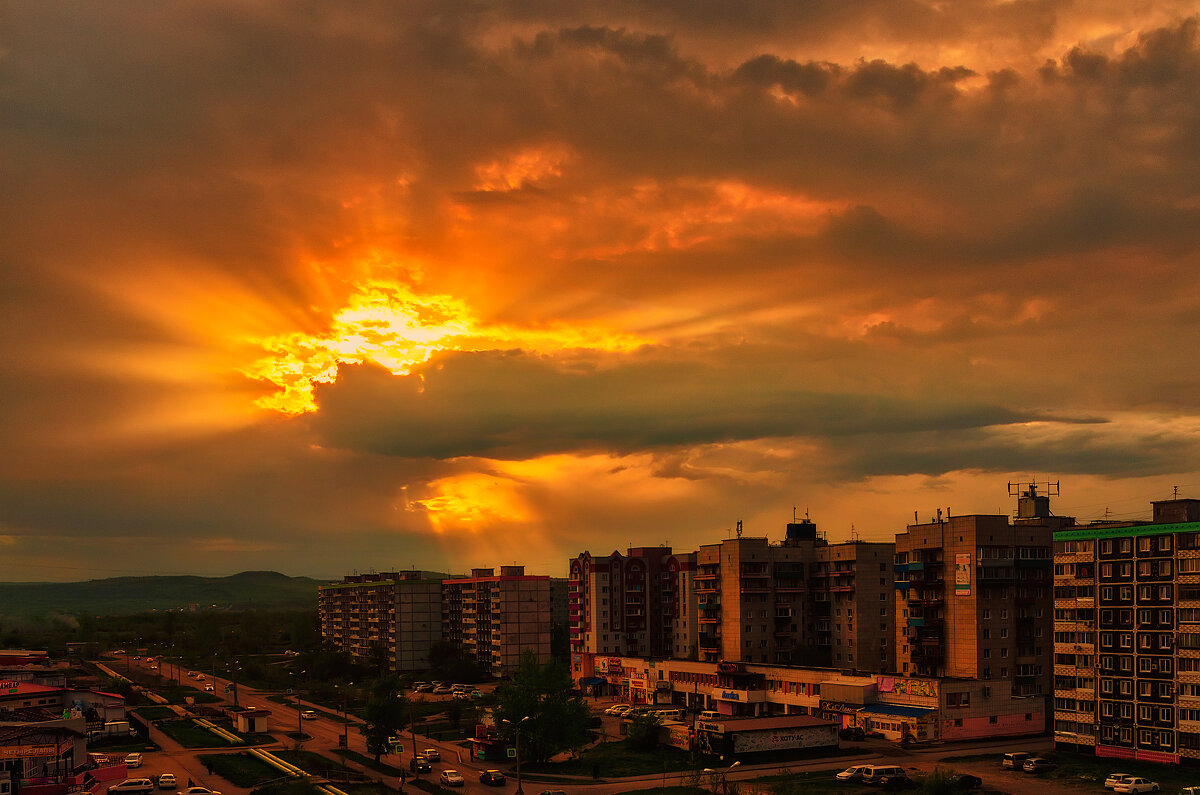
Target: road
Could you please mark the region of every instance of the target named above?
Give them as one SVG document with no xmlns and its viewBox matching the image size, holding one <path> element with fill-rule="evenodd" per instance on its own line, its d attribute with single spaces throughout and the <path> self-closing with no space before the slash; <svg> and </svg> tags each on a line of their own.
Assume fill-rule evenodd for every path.
<svg viewBox="0 0 1200 795">
<path fill-rule="evenodd" d="M 741 782 L 782 772 L 830 771 L 830 775 L 853 764 L 898 764 L 911 773 L 927 774 L 949 757 L 1005 752 L 1018 749 L 1037 753 L 1052 750 L 1052 741 L 1047 737 L 990 743 L 965 743 L 913 750 L 901 749 L 890 743 L 869 740 L 859 744 L 863 753 L 833 758 L 815 758 L 783 764 L 741 765 L 727 773 L 729 780 Z M 303 700 L 301 709 L 311 708 L 319 712 L 316 719 L 300 720 L 296 708 L 268 700 L 270 694 L 238 685 L 239 706 L 269 710 L 274 716 L 273 733 L 296 731 L 298 726 L 309 738 L 298 745 L 335 759 L 341 736 L 346 731 L 349 749 L 368 756 L 356 717 L 351 716 L 344 722 L 327 719 L 328 707 Z M 482 764 L 471 759 L 467 750 L 452 743 L 432 741 L 417 734 L 415 747 L 411 735 L 405 734 L 403 755 L 386 754 L 380 761 L 406 771 L 415 749 L 437 748 L 442 758 L 423 779 L 437 781 L 442 770 L 455 769 L 467 779 L 462 791 L 472 793 L 515 791 L 516 785 L 512 765 Z M 206 774 L 195 750 L 184 749 L 152 728 L 152 738 L 164 751 L 147 755 L 144 766 L 130 775 L 148 775 L 169 771 L 177 773 L 181 790 L 189 776 L 196 783 L 220 790 L 226 795 L 248 795 L 248 791 Z M 684 772 L 642 776 L 601 783 L 583 779 L 560 783 L 525 782 L 524 792 L 533 795 L 550 788 L 572 795 L 607 795 L 635 790 L 686 784 L 695 774 Z M 988 789 L 1019 795 L 1059 795 L 1063 784 L 1018 772 L 1003 770 L 996 763 L 952 762 L 944 764 L 958 771 L 980 776 Z M 494 766 L 509 776 L 507 783 L 497 788 L 479 783 L 480 772 Z M 230 704 L 233 697 L 222 692 L 229 681 L 206 674 L 205 682 L 214 684 L 215 695 Z M 384 776 L 350 761 L 350 766 L 395 788 L 399 779 Z M 604 736 L 619 736 L 618 719 L 602 715 Z M 588 703 L 596 713 L 615 703 L 609 700 Z M 187 678 L 187 670 L 181 671 L 181 682 L 200 688 L 204 684 Z M 128 663 L 150 674 L 146 660 L 141 660 Z M 198 749 L 201 754 L 213 749 Z M 288 739 L 287 748 L 295 743 Z"/>
</svg>

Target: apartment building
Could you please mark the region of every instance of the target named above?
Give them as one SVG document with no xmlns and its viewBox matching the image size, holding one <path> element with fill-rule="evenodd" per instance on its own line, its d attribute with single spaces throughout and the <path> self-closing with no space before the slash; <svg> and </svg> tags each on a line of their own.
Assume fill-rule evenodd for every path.
<svg viewBox="0 0 1200 795">
<path fill-rule="evenodd" d="M 815 559 L 810 569 L 810 600 L 808 604 L 812 616 L 806 620 L 815 628 L 815 641 L 818 653 L 808 663 L 873 672 L 896 671 L 894 587 L 894 543 L 851 541 L 815 547 Z"/>
<path fill-rule="evenodd" d="M 1097 522 L 1054 533 L 1054 734 L 1056 745 L 1092 750 L 1098 756 L 1171 763 L 1200 758 L 1200 499 L 1175 499 L 1153 502 L 1153 520 L 1137 522 Z"/>
<path fill-rule="evenodd" d="M 550 659 L 551 613 L 551 578 L 543 575 L 525 575 L 523 566 L 502 566 L 498 575 L 492 568 L 474 568 L 469 577 L 447 579 L 442 582 L 444 606 L 442 636 L 462 646 L 466 655 L 475 660 L 483 670 L 496 677 L 511 674 L 518 666 L 522 652 L 532 650 L 541 663 Z"/>
<path fill-rule="evenodd" d="M 697 571 L 696 553 L 673 554 L 666 561 L 662 598 L 663 602 L 664 620 L 671 622 L 668 631 L 670 635 L 668 656 L 680 659 L 698 659 L 698 598 L 695 579 Z"/>
<path fill-rule="evenodd" d="M 671 591 L 678 579 L 671 577 L 668 565 L 673 553 L 669 546 L 630 548 L 624 556 L 617 551 L 606 557 L 594 557 L 586 551 L 569 562 L 569 595 L 570 645 L 572 654 L 595 653 L 650 657 L 668 657 L 675 649 L 673 614 L 680 602 Z"/>
<path fill-rule="evenodd" d="M 894 665 L 893 544 L 856 541 L 830 545 L 816 533 L 816 525 L 807 519 L 788 524 L 783 542 L 742 535 L 740 525 L 736 537 L 703 546 L 694 553 L 673 554 L 669 547 L 631 548 L 628 553 L 595 560 L 587 551 L 570 563 L 572 652 L 665 658 L 786 664 L 830 665 L 867 670 L 891 670 Z"/>
<path fill-rule="evenodd" d="M 894 544 L 853 541 L 830 545 L 817 533 L 815 523 L 807 520 L 787 524 L 784 541 L 775 544 L 764 538 L 737 537 L 701 547 L 697 554 L 697 589 L 700 612 L 700 659 L 707 661 L 733 660 L 762 663 L 817 665 L 876 671 L 892 670 L 895 617 L 892 605 Z"/>
<path fill-rule="evenodd" d="M 948 517 L 911 525 L 895 538 L 895 596 L 897 661 L 899 674 L 1014 682 L 1013 693 L 1018 696 L 1049 695 L 1052 689 L 1052 527 L 1070 521 L 1048 516 L 1048 501 L 1044 509 L 1025 506 L 1018 509 L 1018 524 L 1003 515 L 969 515 Z M 1025 516 L 1040 510 L 1046 516 Z"/>
<path fill-rule="evenodd" d="M 320 586 L 318 592 L 318 617 L 322 638 L 327 642 L 361 660 L 386 659 L 392 671 L 411 671 L 429 668 L 429 649 L 442 639 L 442 583 L 447 574 L 422 571 L 389 572 L 348 575 L 339 583 Z"/>
</svg>

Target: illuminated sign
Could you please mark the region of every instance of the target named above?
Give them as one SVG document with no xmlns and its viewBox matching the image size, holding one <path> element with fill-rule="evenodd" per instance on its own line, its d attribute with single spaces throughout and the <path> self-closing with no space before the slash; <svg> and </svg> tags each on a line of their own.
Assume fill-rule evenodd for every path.
<svg viewBox="0 0 1200 795">
<path fill-rule="evenodd" d="M 726 690 L 721 692 L 721 694 L 719 698 L 723 700 L 739 701 L 743 698 L 740 693 L 736 691 L 730 691 Z"/>
<path fill-rule="evenodd" d="M 742 663 L 726 662 L 718 663 L 717 668 L 718 672 L 725 673 L 740 673 L 744 672 L 744 667 Z"/>
</svg>

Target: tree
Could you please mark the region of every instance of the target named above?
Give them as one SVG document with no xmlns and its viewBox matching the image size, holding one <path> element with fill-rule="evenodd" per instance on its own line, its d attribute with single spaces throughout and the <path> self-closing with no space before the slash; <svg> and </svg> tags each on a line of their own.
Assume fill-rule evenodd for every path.
<svg viewBox="0 0 1200 795">
<path fill-rule="evenodd" d="M 637 715 L 631 722 L 627 732 L 627 739 L 630 746 L 635 750 L 644 751 L 650 750 L 656 747 L 659 741 L 659 727 L 663 724 L 660 715 L 654 712 L 648 712 Z"/>
<path fill-rule="evenodd" d="M 363 732 L 368 752 L 374 755 L 376 764 L 379 763 L 381 755 L 387 752 L 391 740 L 406 724 L 408 718 L 409 704 L 399 693 L 399 680 L 395 677 L 386 677 L 376 681 L 372 689 L 371 696 L 365 708 L 364 715 L 365 725 Z"/>
<path fill-rule="evenodd" d="M 520 725 L 522 757 L 532 762 L 544 762 L 557 753 L 581 744 L 586 734 L 591 712 L 576 693 L 567 665 L 559 662 L 540 664 L 532 651 L 527 649 L 522 654 L 520 662 L 511 682 L 498 688 L 498 702 L 494 712 L 498 727 L 506 719 L 513 727 Z"/>
</svg>

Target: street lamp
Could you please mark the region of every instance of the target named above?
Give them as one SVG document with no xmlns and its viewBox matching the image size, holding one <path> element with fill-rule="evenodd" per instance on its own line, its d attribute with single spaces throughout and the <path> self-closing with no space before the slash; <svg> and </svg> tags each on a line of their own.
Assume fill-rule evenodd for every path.
<svg viewBox="0 0 1200 795">
<path fill-rule="evenodd" d="M 301 670 L 297 675 L 296 697 L 297 711 L 297 734 L 302 734 L 302 702 L 300 686 L 299 687 L 301 679 L 306 672 L 307 671 Z"/>
<path fill-rule="evenodd" d="M 517 780 L 516 795 L 523 795 L 521 772 L 520 739 L 520 725 L 526 721 L 530 720 L 532 716 L 525 716 L 514 724 L 510 721 L 506 719 L 502 719 L 502 723 L 507 724 L 514 728 L 515 738 L 516 772 Z"/>
<path fill-rule="evenodd" d="M 735 762 L 727 768 L 719 771 L 711 768 L 706 768 L 701 772 L 708 774 L 713 774 L 715 776 L 719 773 L 720 789 L 724 792 L 727 788 L 727 776 L 730 771 L 740 765 L 740 760 Z M 716 788 L 716 782 L 714 778 L 714 791 Z"/>
</svg>

